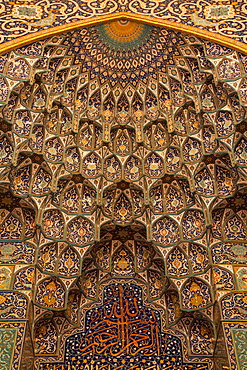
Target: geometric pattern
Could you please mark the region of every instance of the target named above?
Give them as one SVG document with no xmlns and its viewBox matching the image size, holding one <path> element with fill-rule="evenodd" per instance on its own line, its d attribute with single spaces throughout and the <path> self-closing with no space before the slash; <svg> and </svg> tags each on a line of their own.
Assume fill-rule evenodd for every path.
<svg viewBox="0 0 247 370">
<path fill-rule="evenodd" d="M 81 1 L 76 1 L 76 6 L 70 1 L 66 0 L 62 0 L 58 6 L 55 0 L 49 0 L 44 5 L 38 1 L 34 0 L 29 4 L 19 3 L 6 5 L 2 4 L 1 9 L 1 17 L 0 22 L 1 26 L 0 41 L 2 43 L 30 34 L 35 33 L 39 31 L 43 33 L 53 27 L 64 26 L 74 22 L 77 26 L 79 22 L 85 21 L 102 16 L 109 16 L 118 14 L 123 16 L 145 16 L 154 21 L 164 21 L 173 25 L 179 25 L 191 26 L 210 31 L 221 36 L 226 36 L 246 43 L 246 9 L 244 1 L 240 1 L 237 5 L 235 3 L 223 4 L 217 4 L 213 1 L 209 1 L 202 5 L 199 0 L 190 0 L 188 3 L 182 0 L 178 3 L 165 0 L 159 0 L 150 2 L 146 0 L 140 1 L 129 1 L 125 0 L 117 1 L 111 1 L 110 3 L 89 1 L 85 2 Z"/>
<path fill-rule="evenodd" d="M 244 330 L 238 330 L 232 329 L 232 333 L 234 342 L 236 346 L 236 350 L 238 367 L 240 368 L 245 366 L 246 364 L 247 356 L 247 352 L 245 346 L 245 345 L 247 338 L 247 334 L 246 329 Z M 245 348 L 244 350 L 242 349 Z"/>
<path fill-rule="evenodd" d="M 211 213 L 212 203 L 216 197 L 226 198 L 234 194 L 238 188 L 244 184 L 245 168 L 245 100 L 244 57 L 231 50 L 209 42 L 203 44 L 201 40 L 158 28 L 131 22 L 119 21 L 109 25 L 101 25 L 54 37 L 17 50 L 2 58 L 2 110 L 3 114 L 1 142 L 2 154 L 1 162 L 7 184 L 9 175 L 14 177 L 11 190 L 15 196 L 31 200 L 39 210 L 39 219 L 44 237 L 52 240 L 67 241 L 81 246 L 94 242 L 96 232 L 94 225 L 97 219 L 98 226 L 111 220 L 120 225 L 127 225 L 135 219 L 150 225 L 149 238 L 162 245 L 171 245 L 179 241 L 201 239 L 205 233 L 206 226 L 212 223 Z M 128 41 L 121 42 L 121 36 L 130 25 L 134 29 Z M 93 71 L 91 67 L 95 52 L 97 56 L 97 65 Z M 158 51 L 149 53 L 150 44 Z M 152 183 L 144 192 L 145 181 Z M 150 208 L 152 219 L 148 215 L 145 204 Z M 110 57 L 106 56 L 110 46 L 112 52 Z M 173 231 L 166 235 L 165 229 Z M 139 65 L 145 66 L 144 70 L 139 69 Z M 100 212 L 95 211 L 100 204 Z M 165 62 L 169 67 L 162 67 Z"/>
<path fill-rule="evenodd" d="M 142 369 L 154 368 L 165 369 L 168 364 L 176 367 L 181 366 L 185 369 L 208 369 L 208 363 L 193 364 L 193 363 L 182 364 L 181 341 L 175 336 L 160 332 L 160 317 L 159 312 L 149 309 L 142 305 L 141 288 L 134 284 L 118 284 L 114 283 L 107 286 L 104 291 L 104 298 L 103 305 L 92 309 L 86 312 L 85 321 L 85 333 L 78 333 L 71 336 L 66 340 L 66 344 L 64 369 L 86 366 L 85 364 L 94 364 L 107 366 L 110 369 L 117 368 L 122 369 L 137 368 L 137 363 L 142 363 Z M 40 368 L 42 370 L 54 369 L 54 366 L 62 366 L 59 363 L 55 364 L 42 364 Z M 145 320 L 141 319 L 144 312 L 145 314 Z"/>
<path fill-rule="evenodd" d="M 246 365 L 246 345 L 245 347 L 246 339 L 246 322 L 227 322 L 223 324 L 225 334 L 228 340 L 227 342 L 228 346 L 227 351 L 228 349 L 229 356 L 231 363 L 231 368 L 234 369 L 241 369 L 245 367 Z M 234 343 L 234 348 L 233 346 Z"/>
<path fill-rule="evenodd" d="M 0 333 L 1 343 L 1 360 L 0 360 L 3 365 L 3 368 L 7 369 L 11 369 L 13 353 L 12 354 L 15 344 L 16 329 L 11 329 L 5 330 L 7 329 L 1 329 Z M 7 348 L 9 344 L 9 348 L 7 350 Z"/>
<path fill-rule="evenodd" d="M 67 290 L 68 297 L 59 311 L 57 305 L 61 302 L 62 294 L 59 284 L 67 282 L 53 273 L 53 280 L 47 278 L 39 284 L 39 277 L 36 282 L 35 313 L 35 326 L 34 330 L 35 350 L 37 357 L 37 365 L 46 362 L 43 356 L 51 356 L 49 362 L 63 361 L 65 344 L 65 339 L 74 333 L 78 333 L 78 328 L 85 327 L 84 321 L 87 309 L 94 303 L 102 300 L 103 293 L 102 288 L 114 280 L 114 286 L 121 282 L 132 281 L 134 285 L 142 286 L 144 300 L 157 311 L 167 306 L 168 320 L 168 325 L 174 326 L 182 316 L 186 317 L 186 310 L 180 310 L 179 294 L 178 289 L 164 274 L 164 263 L 161 254 L 146 242 L 141 229 L 117 228 L 112 231 L 111 241 L 108 228 L 101 242 L 92 246 L 91 250 L 86 253 L 82 262 L 82 271 L 81 276 L 69 279 L 75 282 L 72 287 Z M 208 358 L 203 359 L 199 358 L 195 362 L 210 362 L 209 358 L 212 354 L 211 342 L 214 335 L 212 325 L 207 317 L 208 309 L 203 310 L 206 320 L 196 319 L 198 305 L 212 305 L 207 299 L 204 292 L 204 301 L 200 302 L 201 297 L 202 279 L 193 279 L 193 290 L 186 289 L 191 292 L 189 298 L 186 294 L 183 298 L 184 306 L 191 300 L 197 304 L 189 314 L 194 319 L 188 324 L 191 329 L 191 341 L 194 336 L 198 336 L 197 330 L 203 325 L 203 329 L 200 333 L 200 345 L 210 349 L 200 353 Z M 185 335 L 181 328 L 176 330 L 172 328 L 169 333 L 182 339 L 184 349 L 187 354 Z M 40 293 L 40 287 L 46 280 L 50 287 Z M 187 361 L 193 362 L 189 352 Z M 165 319 L 163 316 L 163 326 L 166 327 Z M 187 278 L 187 285 L 192 281 Z M 57 336 L 60 331 L 62 337 Z M 53 365 L 41 365 L 49 367 Z M 128 242 L 125 242 L 127 236 Z"/>
<path fill-rule="evenodd" d="M 151 356 L 159 352 L 156 347 L 152 354 L 142 348 L 141 362 L 148 355 L 159 364 L 144 362 L 142 367 L 180 365 L 212 369 L 216 335 L 220 316 L 226 320 L 246 320 L 247 191 L 246 186 L 247 148 L 246 104 L 246 56 L 226 47 L 173 31 L 128 20 L 121 20 L 81 29 L 42 40 L 2 55 L 0 61 L 0 263 L 0 319 L 6 321 L 30 318 L 35 356 L 35 368 L 51 369 L 88 364 L 80 361 L 105 361 L 111 367 L 113 354 L 120 350 L 110 343 L 113 352 L 100 355 L 100 344 L 107 342 L 106 333 L 96 337 L 93 347 L 100 357 L 80 357 L 74 350 L 79 338 L 89 343 L 93 332 L 91 319 L 102 323 L 103 317 L 95 319 L 99 311 L 114 319 L 119 316 L 118 305 L 125 311 L 133 310 L 127 318 L 129 323 L 139 309 L 138 330 L 131 324 L 119 337 L 123 336 L 123 349 L 135 330 L 144 338 L 141 346 L 156 346 L 163 337 L 174 344 L 173 352 L 184 353 L 183 359 L 161 353 L 157 361 Z M 125 291 L 107 305 L 105 298 L 113 285 Z M 115 362 L 118 367 L 127 368 L 131 366 L 131 356 L 126 354 Z M 151 342 L 146 330 L 161 335 Z M 131 343 L 131 351 L 136 352 L 138 340 L 136 336 Z M 146 319 L 153 325 L 148 329 L 142 327 Z M 113 338 L 119 326 L 113 327 Z"/>
<path fill-rule="evenodd" d="M 2 369 L 7 370 L 15 369 L 15 370 L 19 369 L 19 365 L 20 357 L 22 350 L 23 343 L 26 324 L 25 322 L 8 322 L 0 321 L 0 335 L 1 339 L 0 352 L 0 361 Z"/>
</svg>

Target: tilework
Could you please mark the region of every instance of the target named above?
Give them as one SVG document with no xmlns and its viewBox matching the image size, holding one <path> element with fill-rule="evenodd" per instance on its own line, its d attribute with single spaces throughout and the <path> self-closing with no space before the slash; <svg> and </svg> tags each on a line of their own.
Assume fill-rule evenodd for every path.
<svg viewBox="0 0 247 370">
<path fill-rule="evenodd" d="M 1 369 L 6 370 L 18 370 L 20 365 L 20 359 L 24 338 L 26 322 L 8 322 L 0 321 L 0 363 Z"/>
<path fill-rule="evenodd" d="M 235 293 L 230 293 L 224 296 L 221 303 L 222 307 L 222 315 L 224 319 L 228 319 L 241 320 L 247 319 L 247 293 L 243 292 L 233 292 Z"/>
<path fill-rule="evenodd" d="M 234 270 L 237 283 L 238 290 L 242 290 L 246 291 L 247 289 L 246 278 L 247 270 L 247 266 L 234 266 Z"/>
<path fill-rule="evenodd" d="M 92 364 L 100 369 L 106 368 L 111 369 L 117 368 L 122 370 L 133 369 L 138 369 L 141 363 L 142 369 L 166 369 L 167 366 L 174 367 L 183 367 L 183 369 L 208 369 L 208 363 L 183 363 L 181 341 L 175 336 L 161 332 L 160 313 L 144 306 L 142 300 L 141 288 L 132 283 L 118 284 L 114 283 L 105 287 L 103 305 L 87 311 L 85 315 L 85 333 L 79 332 L 67 338 L 65 348 L 65 361 L 63 365 L 57 363 L 40 365 L 40 370 L 57 369 L 82 368 L 87 365 L 90 369 Z"/>
<path fill-rule="evenodd" d="M 16 339 L 17 329 L 1 328 L 0 329 L 0 362 L 3 370 L 11 370 L 12 366 L 13 357 L 14 353 L 14 349 L 16 344 Z"/>
<path fill-rule="evenodd" d="M 247 325 L 244 321 L 242 322 L 229 322 L 223 324 L 224 328 L 225 335 L 227 339 L 227 346 L 231 369 L 235 370 L 242 369 L 246 369 L 246 333 Z"/>
<path fill-rule="evenodd" d="M 33 342 L 35 354 L 35 369 L 69 369 L 69 365 L 89 366 L 88 360 L 111 364 L 111 358 L 119 351 L 120 345 L 112 342 L 115 337 L 121 335 L 124 355 L 115 365 L 128 370 L 133 358 L 127 351 L 141 353 L 141 360 L 159 353 L 158 364 L 142 361 L 143 369 L 184 364 L 185 369 L 213 368 L 212 359 L 218 325 L 221 317 L 227 320 L 246 320 L 245 268 L 247 252 L 246 239 L 247 199 L 246 176 L 247 129 L 246 120 L 247 93 L 246 76 L 246 56 L 228 48 L 184 34 L 128 20 L 124 20 L 85 28 L 45 39 L 10 52 L 0 57 L 0 290 L 0 317 L 12 331 L 17 321 L 31 316 Z M 102 324 L 113 319 L 112 332 L 107 326 L 112 353 L 100 354 L 100 345 L 108 340 L 103 334 L 96 334 L 94 325 Z M 80 338 L 88 342 L 94 337 L 92 346 L 99 356 L 91 358 L 86 352 L 80 358 L 74 352 Z M 15 15 L 25 14 L 29 22 L 41 16 L 42 10 L 27 3 L 22 11 L 16 3 Z M 130 324 L 128 332 L 116 332 L 120 307 Z M 171 351 L 180 353 L 183 347 L 183 357 L 167 356 L 157 346 L 164 338 L 167 346 L 171 342 Z M 104 299 L 114 285 L 117 289 L 108 305 Z M 139 309 L 137 335 L 132 321 Z M 221 15 L 208 9 L 212 22 Z M 147 331 L 158 334 L 151 344 Z M 32 354 L 25 350 L 28 365 L 32 363 Z M 242 335 L 235 334 L 236 342 L 240 349 Z M 138 335 L 144 343 L 139 351 Z M 232 336 L 225 336 L 231 347 Z M 143 328 L 145 320 L 153 325 Z M 236 353 L 240 362 L 243 358 Z"/>
<path fill-rule="evenodd" d="M 231 332 L 233 337 L 233 341 L 234 341 L 237 360 L 238 368 L 242 369 L 246 368 L 247 364 L 247 350 L 246 346 L 247 338 L 247 329 L 232 329 Z"/>
<path fill-rule="evenodd" d="M 30 198 L 39 208 L 39 222 L 43 237 L 52 241 L 65 242 L 85 248 L 98 239 L 101 226 L 107 221 L 123 227 L 137 221 L 149 227 L 148 239 L 163 247 L 173 246 L 177 243 L 200 240 L 205 237 L 207 226 L 211 225 L 215 239 L 233 241 L 246 239 L 243 208 L 246 201 L 246 190 L 238 184 L 244 184 L 246 140 L 245 57 L 241 54 L 216 44 L 168 30 L 131 21 L 117 21 L 112 23 L 86 28 L 46 39 L 18 49 L 1 58 L 2 82 L 1 99 L 2 113 L 0 145 L 2 154 L 0 161 L 7 184 L 11 181 L 11 191 L 2 187 L 2 199 L 4 218 L 0 239 L 8 240 L 9 250 L 14 248 L 13 242 L 30 241 L 34 238 L 34 210 L 31 203 L 23 204 Z M 212 202 L 218 198 L 225 199 L 212 210 Z M 235 213 L 229 218 L 230 207 L 234 207 Z M 222 226 L 222 233 L 218 229 L 219 222 Z M 202 210 L 200 201 L 206 203 Z M 20 219 L 18 206 L 23 214 Z"/>
<path fill-rule="evenodd" d="M 0 23 L 1 27 L 0 40 L 1 43 L 39 31 L 46 30 L 57 26 L 66 25 L 72 22 L 87 20 L 97 17 L 109 15 L 113 15 L 117 13 L 128 13 L 132 15 L 139 15 L 148 17 L 155 20 L 160 19 L 180 23 L 187 26 L 192 26 L 211 31 L 221 35 L 229 37 L 246 43 L 246 7 L 244 1 L 232 2 L 225 4 L 219 4 L 212 1 L 203 4 L 198 0 L 190 0 L 188 3 L 183 0 L 175 1 L 159 0 L 155 0 L 151 2 L 147 0 L 129 1 L 126 0 L 106 2 L 102 0 L 98 1 L 83 1 L 63 0 L 58 3 L 54 0 L 49 0 L 43 4 L 36 0 L 29 2 L 11 2 L 1 4 L 1 14 Z"/>
<path fill-rule="evenodd" d="M 196 318 L 198 305 L 206 310 L 212 305 L 210 292 L 206 281 L 207 277 L 203 274 L 202 279 L 194 279 L 188 278 L 185 285 L 179 293 L 170 287 L 168 278 L 164 274 L 165 268 L 161 253 L 149 243 L 145 241 L 143 229 L 127 227 L 123 228 L 116 227 L 114 231 L 111 227 L 111 234 L 107 228 L 101 242 L 92 246 L 82 261 L 81 275 L 75 280 L 71 276 L 65 280 L 60 277 L 55 277 L 59 272 L 53 273 L 53 277 L 42 280 L 48 271 L 56 271 L 56 263 L 50 265 L 48 255 L 46 255 L 46 265 L 42 256 L 38 268 L 42 270 L 42 274 L 38 273 L 36 282 L 34 340 L 35 353 L 37 357 L 36 364 L 37 369 L 44 361 L 44 356 L 49 356 L 51 364 L 43 365 L 47 368 L 52 368 L 53 364 L 61 361 L 65 354 L 65 341 L 73 332 L 79 339 L 77 332 L 86 327 L 84 322 L 88 308 L 93 306 L 93 326 L 97 324 L 95 320 L 99 304 L 106 295 L 103 291 L 105 286 L 109 286 L 107 292 L 111 291 L 113 286 L 117 287 L 122 280 L 127 287 L 124 296 L 125 302 L 123 312 L 130 312 L 130 318 L 123 321 L 135 320 L 137 307 L 140 315 L 146 315 L 152 308 L 156 312 L 153 317 L 158 317 L 157 309 L 163 309 L 167 305 L 168 316 L 167 320 L 162 312 L 163 327 L 170 324 L 174 324 L 186 314 L 186 309 L 191 310 L 190 317 L 194 317 L 193 322 L 187 323 L 194 354 L 204 356 L 194 359 L 190 358 L 186 340 L 181 328 L 177 331 L 170 330 L 171 337 L 177 334 L 182 341 L 184 348 L 184 362 L 197 362 L 193 366 L 198 367 L 197 363 L 207 362 L 206 368 L 211 366 L 210 357 L 212 353 L 212 342 L 214 335 L 213 325 L 209 321 Z M 80 360 L 68 354 L 71 358 L 68 362 L 75 367 L 78 361 L 88 362 L 88 354 Z M 68 288 L 64 298 L 64 291 L 62 291 L 62 283 L 69 283 L 69 280 L 78 282 L 72 288 Z M 141 301 L 140 285 L 143 290 L 142 296 L 146 307 L 142 309 L 138 306 Z M 108 333 L 112 341 L 116 334 L 113 327 L 109 327 Z M 106 305 L 112 312 L 116 309 L 113 301 Z M 180 310 L 180 299 L 183 299 L 184 311 Z M 132 325 L 127 336 L 134 335 Z M 75 347 L 75 340 L 74 335 L 70 346 Z M 69 367 L 68 363 L 57 365 L 65 368 Z M 49 244 L 49 249 L 44 247 L 43 251 L 51 250 L 53 246 Z M 122 300 L 116 293 L 116 306 L 119 298 L 121 304 Z M 165 367 L 166 361 L 162 357 L 161 362 Z M 131 291 L 129 292 L 129 281 L 131 281 Z M 99 343 L 96 337 L 92 343 Z M 102 360 L 109 359 L 110 353 Z M 132 288 L 137 293 L 133 296 Z M 149 356 L 154 351 L 148 350 Z M 205 300 L 205 292 L 209 295 Z M 136 344 L 138 352 L 140 345 Z M 54 244 L 55 249 L 60 246 Z M 130 303 L 126 301 L 130 296 Z M 137 303 L 136 296 L 140 297 Z M 73 268 L 73 262 L 69 264 Z M 193 310 L 191 303 L 195 305 Z M 198 335 L 200 346 L 198 346 Z M 100 348 L 96 349 L 100 352 Z M 125 359 L 121 357 L 121 361 Z"/>
</svg>

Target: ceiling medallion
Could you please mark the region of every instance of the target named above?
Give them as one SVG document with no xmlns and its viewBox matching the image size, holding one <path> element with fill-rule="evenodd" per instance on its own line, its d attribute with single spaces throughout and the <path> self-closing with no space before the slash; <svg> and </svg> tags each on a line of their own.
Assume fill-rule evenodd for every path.
<svg viewBox="0 0 247 370">
<path fill-rule="evenodd" d="M 152 27 L 148 25 L 143 24 L 139 22 L 135 22 L 124 19 L 121 20 L 110 22 L 97 26 L 96 29 L 98 33 L 102 40 L 112 48 L 116 50 L 127 50 L 139 47 L 139 45 L 144 43 L 150 35 Z"/>
</svg>

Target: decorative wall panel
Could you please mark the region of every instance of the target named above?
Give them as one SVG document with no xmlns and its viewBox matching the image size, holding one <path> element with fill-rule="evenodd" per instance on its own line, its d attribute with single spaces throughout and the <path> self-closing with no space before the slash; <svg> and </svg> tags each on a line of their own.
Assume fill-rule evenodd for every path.
<svg viewBox="0 0 247 370">
<path fill-rule="evenodd" d="M 183 30 L 189 29 L 191 26 L 199 30 L 207 30 L 220 36 L 226 36 L 246 43 L 246 4 L 242 1 L 238 2 L 220 3 L 216 3 L 210 0 L 202 4 L 197 0 L 191 0 L 188 2 L 181 0 L 178 3 L 174 1 L 160 0 L 150 2 L 146 0 L 138 1 L 126 1 L 126 0 L 106 2 L 102 1 L 96 2 L 92 1 L 82 2 L 84 1 L 63 0 L 58 4 L 54 0 L 50 0 L 44 3 L 34 0 L 30 3 L 21 2 L 1 4 L 1 34 L 0 42 L 2 43 L 40 31 L 44 33 L 55 27 L 65 28 L 74 23 L 78 26 L 82 22 L 89 21 L 92 19 L 104 19 L 105 16 L 112 17 L 119 15 L 124 17 L 129 16 L 135 17 L 138 16 L 142 19 L 149 20 L 154 22 L 162 21 L 174 27 L 184 26 Z M 108 26 L 108 33 L 114 32 L 114 27 Z"/>
<path fill-rule="evenodd" d="M 124 369 L 181 367 L 185 369 L 214 369 L 213 359 L 219 323 L 222 319 L 231 321 L 232 325 L 247 319 L 246 280 L 247 199 L 246 180 L 247 125 L 246 120 L 246 56 L 239 52 L 196 37 L 127 19 L 94 25 L 44 39 L 9 52 L 0 57 L 0 317 L 6 325 L 30 319 L 35 357 L 34 370 L 62 369 L 68 370 L 72 367 Z M 166 8 L 162 1 L 158 4 L 131 2 L 128 8 L 161 16 Z M 104 13 L 104 7 L 109 6 L 108 13 L 115 11 L 114 3 L 95 3 L 71 5 L 71 16 L 82 9 Z M 225 337 L 230 356 L 234 343 L 240 349 L 244 333 L 231 332 Z M 42 5 L 28 4 L 22 12 L 32 18 L 32 10 Z M 236 351 L 234 363 L 244 364 L 245 354 Z M 66 17 L 66 7 L 55 6 Z M 23 6 L 15 3 L 15 17 L 18 12 Z M 128 5 L 122 0 L 122 12 Z M 46 13 L 40 7 L 40 18 Z M 170 2 L 169 11 L 176 5 Z"/>
<path fill-rule="evenodd" d="M 43 370 L 54 369 L 68 369 L 85 368 L 90 369 L 96 367 L 99 369 L 139 369 L 141 365 L 141 369 L 166 369 L 167 366 L 174 367 L 182 367 L 185 369 L 208 369 L 208 363 L 183 363 L 182 344 L 179 338 L 169 333 L 162 333 L 161 328 L 160 313 L 150 308 L 143 305 L 142 294 L 141 288 L 132 283 L 119 284 L 115 283 L 105 287 L 104 292 L 103 304 L 87 311 L 85 315 L 85 332 L 79 332 L 67 338 L 65 346 L 65 360 L 64 364 L 55 363 L 51 364 L 41 364 L 39 368 Z"/>
<path fill-rule="evenodd" d="M 228 352 L 230 360 L 231 368 L 235 370 L 240 369 L 244 369 L 246 366 L 247 357 L 246 348 L 246 336 L 247 322 L 230 322 L 228 323 L 224 323 L 224 328 L 225 334 L 228 340 L 227 339 L 228 348 Z"/>
<path fill-rule="evenodd" d="M 23 322 L 8 322 L 0 321 L 0 363 L 1 369 L 6 370 L 18 370 L 20 364 L 21 358 L 20 358 L 22 351 L 23 344 L 25 332 L 26 323 L 22 321 Z"/>
</svg>

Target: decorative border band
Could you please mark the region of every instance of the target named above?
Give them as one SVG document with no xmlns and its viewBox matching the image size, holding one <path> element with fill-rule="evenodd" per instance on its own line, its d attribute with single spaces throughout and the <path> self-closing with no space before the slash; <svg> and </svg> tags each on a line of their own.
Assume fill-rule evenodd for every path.
<svg viewBox="0 0 247 370">
<path fill-rule="evenodd" d="M 0 45 L 0 54 L 5 53 L 9 51 L 23 46 L 51 36 L 81 28 L 90 26 L 106 22 L 122 19 L 126 19 L 134 21 L 137 21 L 156 26 L 167 28 L 175 31 L 182 32 L 198 37 L 211 41 L 247 54 L 247 44 L 237 41 L 225 36 L 217 34 L 216 33 L 180 23 L 159 19 L 155 19 L 149 16 L 137 15 L 131 13 L 117 12 L 117 13 L 109 15 L 92 18 L 86 20 L 74 22 L 66 25 L 57 26 L 46 30 L 44 30 L 9 41 Z"/>
</svg>

